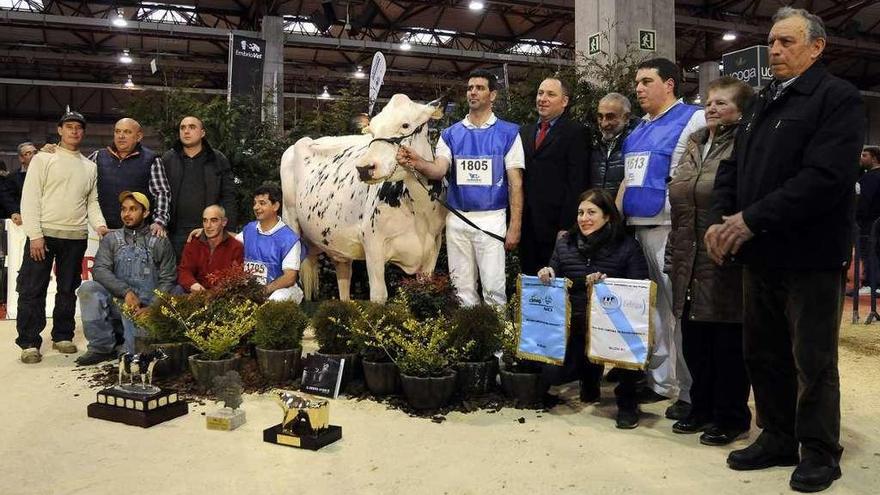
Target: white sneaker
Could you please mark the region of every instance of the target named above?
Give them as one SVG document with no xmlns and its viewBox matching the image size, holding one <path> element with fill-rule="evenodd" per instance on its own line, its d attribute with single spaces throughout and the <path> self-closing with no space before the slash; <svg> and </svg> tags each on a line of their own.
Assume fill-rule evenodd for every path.
<svg viewBox="0 0 880 495">
<path fill-rule="evenodd" d="M 22 350 L 20 359 L 22 363 L 29 364 L 35 364 L 41 362 L 42 357 L 40 353 L 38 348 L 28 348 Z"/>
</svg>

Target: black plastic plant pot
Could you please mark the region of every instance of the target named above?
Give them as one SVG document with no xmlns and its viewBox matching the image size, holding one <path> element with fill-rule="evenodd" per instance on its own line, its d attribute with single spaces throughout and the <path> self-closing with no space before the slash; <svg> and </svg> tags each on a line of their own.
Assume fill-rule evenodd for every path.
<svg viewBox="0 0 880 495">
<path fill-rule="evenodd" d="M 540 372 L 517 372 L 511 371 L 501 368 L 500 375 L 502 388 L 506 396 L 514 400 L 516 407 L 540 407 L 544 396 L 550 387 L 546 380 L 542 380 L 542 376 Z"/>
<path fill-rule="evenodd" d="M 278 383 L 297 378 L 302 369 L 302 348 L 281 350 L 265 349 L 256 346 L 256 358 L 261 375 L 268 381 L 274 383 Z"/>
<path fill-rule="evenodd" d="M 375 362 L 364 360 L 362 362 L 365 383 L 369 391 L 374 395 L 378 396 L 396 394 L 400 393 L 401 389 L 401 382 L 400 373 L 396 364 L 392 362 Z"/>
<path fill-rule="evenodd" d="M 457 389 L 464 397 L 487 394 L 495 386 L 498 367 L 498 360 L 495 358 L 480 362 L 459 362 L 454 365 L 457 372 Z"/>
<path fill-rule="evenodd" d="M 193 375 L 195 380 L 203 390 L 210 390 L 213 386 L 213 381 L 215 377 L 223 375 L 232 370 L 238 371 L 240 367 L 240 358 L 236 356 L 223 359 L 213 360 L 206 359 L 202 353 L 197 355 L 189 356 L 188 360 L 190 369 Z"/>
<path fill-rule="evenodd" d="M 449 401 L 456 389 L 456 371 L 450 371 L 449 375 L 438 377 L 417 377 L 401 374 L 401 383 L 405 397 L 410 405 L 416 409 L 436 409 L 445 406 Z"/>
</svg>

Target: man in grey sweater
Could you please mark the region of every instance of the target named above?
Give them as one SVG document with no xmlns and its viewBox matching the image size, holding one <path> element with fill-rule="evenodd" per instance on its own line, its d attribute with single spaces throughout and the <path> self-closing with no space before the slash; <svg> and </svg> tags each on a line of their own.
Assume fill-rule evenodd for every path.
<svg viewBox="0 0 880 495">
<path fill-rule="evenodd" d="M 176 264 L 171 243 L 167 238 L 150 235 L 150 226 L 144 221 L 149 214 L 150 203 L 146 196 L 139 192 L 124 191 L 119 196 L 123 228 L 113 231 L 102 239 L 94 260 L 92 271 L 94 280 L 84 282 L 78 293 L 84 332 L 88 342 L 88 351 L 76 360 L 77 365 L 90 365 L 115 358 L 117 351 L 135 353 L 134 339 L 140 332 L 136 324 L 120 312 L 123 305 L 140 314 L 155 298 L 154 289 L 167 293 L 173 289 L 176 279 Z"/>
</svg>

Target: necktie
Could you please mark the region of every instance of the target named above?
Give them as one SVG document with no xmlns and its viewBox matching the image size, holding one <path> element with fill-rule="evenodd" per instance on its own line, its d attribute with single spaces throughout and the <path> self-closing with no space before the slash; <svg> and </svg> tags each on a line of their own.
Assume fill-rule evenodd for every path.
<svg viewBox="0 0 880 495">
<path fill-rule="evenodd" d="M 535 143 L 535 148 L 538 149 L 541 145 L 550 127 L 549 122 L 543 120 L 540 124 L 539 132 L 538 132 Z"/>
</svg>

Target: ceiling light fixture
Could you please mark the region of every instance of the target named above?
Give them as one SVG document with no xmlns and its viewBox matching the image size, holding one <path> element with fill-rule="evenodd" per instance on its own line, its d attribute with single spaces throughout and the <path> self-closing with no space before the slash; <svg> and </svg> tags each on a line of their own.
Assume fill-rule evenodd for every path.
<svg viewBox="0 0 880 495">
<path fill-rule="evenodd" d="M 319 95 L 318 99 L 326 100 L 331 99 L 331 95 L 329 93 L 327 85 L 323 86 L 323 92 Z"/>
<path fill-rule="evenodd" d="M 485 5 L 483 1 L 477 0 L 471 0 L 469 3 L 469 9 L 471 10 L 478 11 L 483 9 Z"/>
<path fill-rule="evenodd" d="M 724 41 L 733 41 L 737 39 L 737 37 L 736 33 L 732 32 L 727 32 L 723 34 L 722 39 Z"/>
<path fill-rule="evenodd" d="M 123 63 L 124 64 L 130 64 L 134 61 L 133 60 L 128 49 L 124 49 L 122 53 L 119 57 L 119 62 Z"/>
<path fill-rule="evenodd" d="M 135 87 L 131 74 L 129 74 L 127 79 L 123 86 L 128 89 L 131 89 Z"/>
<path fill-rule="evenodd" d="M 112 24 L 117 27 L 126 27 L 128 23 L 124 16 L 122 9 L 117 9 L 116 15 L 112 20 Z"/>
<path fill-rule="evenodd" d="M 366 77 L 366 75 L 363 70 L 361 66 L 357 66 L 357 70 L 354 75 L 354 77 L 358 79 L 362 79 Z"/>
</svg>

